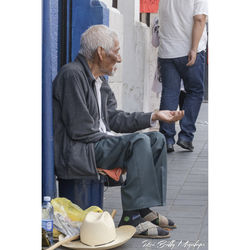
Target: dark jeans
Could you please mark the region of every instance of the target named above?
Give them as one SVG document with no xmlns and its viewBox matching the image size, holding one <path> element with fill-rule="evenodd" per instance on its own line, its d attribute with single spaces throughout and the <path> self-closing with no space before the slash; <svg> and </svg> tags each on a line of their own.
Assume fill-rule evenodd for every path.
<svg viewBox="0 0 250 250">
<path fill-rule="evenodd" d="M 178 106 L 180 92 L 180 88 L 181 78 L 183 79 L 184 86 L 186 93 L 183 105 L 183 110 L 186 112 L 183 118 L 180 122 L 181 131 L 178 135 L 178 139 L 189 142 L 192 142 L 196 129 L 195 124 L 200 108 L 203 99 L 204 91 L 205 62 L 205 52 L 203 51 L 199 53 L 198 52 L 195 64 L 191 67 L 187 67 L 188 58 L 187 56 L 178 58 L 169 59 L 165 59 L 159 58 L 160 71 L 162 78 L 162 93 L 160 106 L 160 110 L 176 110 Z M 176 133 L 175 128 L 175 124 L 171 122 L 171 124 L 160 122 L 160 130 L 165 136 L 166 140 L 168 144 L 174 144 L 175 142 L 174 137 Z"/>
<path fill-rule="evenodd" d="M 111 169 L 119 167 L 127 170 L 126 182 L 121 186 L 121 197 L 123 210 L 134 210 L 158 206 L 162 206 L 166 204 L 166 186 L 167 164 L 166 155 L 167 157 L 165 137 L 161 133 L 157 132 L 151 132 L 147 133 L 134 133 L 122 136 L 114 136 L 100 140 L 95 145 L 95 155 L 97 166 L 98 168 Z"/>
</svg>

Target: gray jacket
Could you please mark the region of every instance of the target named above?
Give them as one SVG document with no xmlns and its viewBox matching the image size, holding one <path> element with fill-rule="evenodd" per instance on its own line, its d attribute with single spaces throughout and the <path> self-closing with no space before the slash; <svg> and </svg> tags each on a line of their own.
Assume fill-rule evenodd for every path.
<svg viewBox="0 0 250 250">
<path fill-rule="evenodd" d="M 116 109 L 117 105 L 115 97 L 110 87 L 104 77 L 102 77 L 103 82 L 101 88 L 102 110 L 102 114 L 99 113 L 95 87 L 95 80 L 84 57 L 79 53 L 75 61 L 63 66 L 53 82 L 53 96 L 54 140 L 54 155 L 55 171 L 58 178 L 67 179 L 98 178 L 96 167 L 94 145 L 97 141 L 110 136 L 99 131 L 99 117 L 101 115 L 108 131 L 112 130 L 119 133 L 129 133 L 146 128 L 150 126 L 150 121 L 151 113 L 147 113 L 139 112 L 129 113 Z"/>
</svg>

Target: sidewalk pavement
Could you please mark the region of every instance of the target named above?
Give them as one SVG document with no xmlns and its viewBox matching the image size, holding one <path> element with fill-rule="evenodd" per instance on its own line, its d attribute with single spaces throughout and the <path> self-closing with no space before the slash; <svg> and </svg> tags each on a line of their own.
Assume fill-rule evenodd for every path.
<svg viewBox="0 0 250 250">
<path fill-rule="evenodd" d="M 208 104 L 203 102 L 196 124 L 197 129 L 193 143 L 194 145 L 194 152 L 190 152 L 186 151 L 177 145 L 175 145 L 175 152 L 167 154 L 168 163 L 167 180 L 167 205 L 164 207 L 157 207 L 153 209 L 174 220 L 177 226 L 177 229 L 170 231 L 170 238 L 161 240 L 157 239 L 149 239 L 133 238 L 121 247 L 115 248 L 120 250 L 151 249 L 196 250 L 208 250 Z M 117 213 L 114 219 L 116 227 L 118 225 L 122 212 L 121 206 L 120 187 L 109 187 L 104 193 L 104 209 L 110 212 L 116 208 Z M 176 124 L 177 132 L 179 131 L 179 125 Z"/>
</svg>

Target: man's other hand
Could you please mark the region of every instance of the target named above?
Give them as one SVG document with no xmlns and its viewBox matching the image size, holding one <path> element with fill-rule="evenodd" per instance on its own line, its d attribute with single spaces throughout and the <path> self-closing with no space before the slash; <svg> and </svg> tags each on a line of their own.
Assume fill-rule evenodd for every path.
<svg viewBox="0 0 250 250">
<path fill-rule="evenodd" d="M 196 51 L 192 50 L 191 49 L 188 55 L 188 64 L 187 62 L 186 66 L 191 66 L 195 63 L 197 55 Z"/>
<path fill-rule="evenodd" d="M 174 122 L 175 122 L 182 119 L 184 115 L 184 110 L 178 111 L 161 110 L 159 111 L 154 111 L 152 115 L 152 121 L 156 121 L 157 120 L 169 123 Z"/>
</svg>

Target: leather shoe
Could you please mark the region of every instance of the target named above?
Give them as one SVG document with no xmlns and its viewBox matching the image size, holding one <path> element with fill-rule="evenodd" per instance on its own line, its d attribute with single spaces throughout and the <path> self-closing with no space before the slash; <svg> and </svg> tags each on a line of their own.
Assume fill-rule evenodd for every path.
<svg viewBox="0 0 250 250">
<path fill-rule="evenodd" d="M 169 153 L 174 151 L 174 147 L 173 144 L 167 144 L 167 152 Z"/>
<path fill-rule="evenodd" d="M 177 142 L 177 146 L 178 144 L 179 146 L 192 152 L 193 152 L 194 148 L 192 144 L 192 142 L 182 141 L 184 140 L 178 140 Z"/>
</svg>

